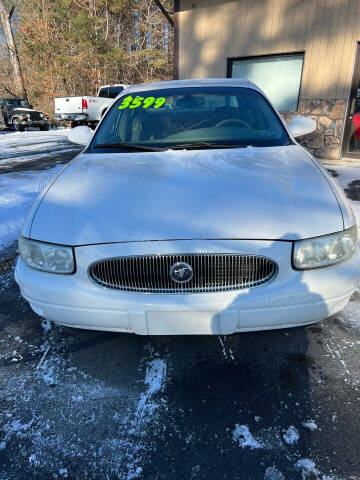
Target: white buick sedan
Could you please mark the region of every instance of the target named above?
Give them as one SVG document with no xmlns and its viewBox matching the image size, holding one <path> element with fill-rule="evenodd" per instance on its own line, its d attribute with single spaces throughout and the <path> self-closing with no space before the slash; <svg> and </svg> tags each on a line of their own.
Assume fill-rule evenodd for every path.
<svg viewBox="0 0 360 480">
<path fill-rule="evenodd" d="M 38 315 L 66 326 L 150 335 L 185 334 L 220 334 L 306 325 L 328 317 L 343 308 L 356 287 L 360 268 L 355 217 L 342 191 L 312 157 L 293 139 L 314 130 L 312 119 L 296 117 L 287 126 L 261 90 L 247 81 L 230 79 L 163 82 L 129 87 L 115 101 L 94 133 L 85 126 L 71 130 L 70 140 L 85 145 L 84 151 L 58 174 L 35 201 L 19 240 L 20 255 L 15 272 L 23 295 Z"/>
</svg>

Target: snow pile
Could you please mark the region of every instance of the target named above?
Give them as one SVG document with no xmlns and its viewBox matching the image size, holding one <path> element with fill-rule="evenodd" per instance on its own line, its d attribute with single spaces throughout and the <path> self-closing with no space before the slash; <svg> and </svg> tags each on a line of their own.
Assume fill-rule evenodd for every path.
<svg viewBox="0 0 360 480">
<path fill-rule="evenodd" d="M 144 469 L 138 464 L 142 462 L 142 458 L 146 451 L 146 446 L 142 443 L 142 439 L 146 431 L 146 426 L 154 419 L 153 415 L 163 402 L 158 395 L 164 388 L 166 381 L 166 375 L 167 369 L 166 362 L 160 358 L 155 358 L 147 363 L 145 380 L 146 390 L 141 396 L 136 407 L 135 416 L 131 423 L 131 428 L 129 431 L 132 437 L 128 441 L 128 448 L 125 455 L 127 469 L 126 480 L 138 479 Z"/>
<path fill-rule="evenodd" d="M 309 459 L 304 458 L 297 461 L 294 466 L 294 469 L 301 472 L 301 476 L 302 480 L 312 479 L 321 480 L 337 480 L 337 477 L 330 475 L 326 475 L 319 471 L 316 467 L 314 461 Z"/>
<path fill-rule="evenodd" d="M 236 424 L 232 435 L 233 441 L 238 442 L 241 447 L 243 448 L 248 447 L 251 449 L 258 449 L 263 448 L 263 445 L 254 438 L 250 432 L 248 426 L 244 425 L 240 425 Z"/>
<path fill-rule="evenodd" d="M 309 430 L 313 431 L 317 430 L 318 427 L 314 421 L 314 420 L 309 419 L 311 420 L 307 420 L 301 423 L 304 428 L 310 429 Z"/>
<path fill-rule="evenodd" d="M 166 376 L 166 363 L 161 359 L 157 358 L 152 361 L 148 364 L 146 373 L 145 384 L 147 388 L 146 392 L 142 395 L 137 407 L 137 418 L 136 423 L 138 424 L 150 414 L 150 416 L 157 407 L 157 403 L 152 401 L 152 397 L 163 388 Z"/>
<path fill-rule="evenodd" d="M 301 471 L 302 477 L 304 479 L 308 478 L 311 474 L 313 474 L 317 476 L 320 472 L 315 468 L 315 462 L 309 459 L 299 459 L 295 464 L 295 469 Z"/>
<path fill-rule="evenodd" d="M 145 383 L 148 386 L 147 395 L 150 396 L 161 390 L 163 388 L 166 375 L 166 363 L 161 359 L 155 359 L 149 363 L 146 374 Z"/>
<path fill-rule="evenodd" d="M 264 480 L 285 480 L 285 478 L 282 473 L 272 466 L 273 467 L 268 467 L 265 472 Z"/>
<path fill-rule="evenodd" d="M 284 439 L 287 444 L 292 444 L 296 443 L 299 439 L 299 433 L 297 429 L 293 426 L 290 426 L 287 430 L 283 436 Z"/>
</svg>

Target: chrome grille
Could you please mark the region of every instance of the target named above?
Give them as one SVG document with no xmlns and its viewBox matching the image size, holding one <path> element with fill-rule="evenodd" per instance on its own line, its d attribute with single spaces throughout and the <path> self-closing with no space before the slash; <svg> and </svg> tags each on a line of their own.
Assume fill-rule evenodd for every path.
<svg viewBox="0 0 360 480">
<path fill-rule="evenodd" d="M 38 121 L 42 119 L 41 114 L 40 116 L 40 112 L 31 112 L 30 115 L 30 119 L 33 121 Z"/>
<path fill-rule="evenodd" d="M 151 293 L 202 293 L 235 290 L 260 286 L 272 280 L 277 275 L 277 264 L 269 258 L 260 256 L 227 254 L 184 254 L 180 255 L 155 255 L 111 258 L 98 261 L 92 264 L 89 269 L 90 278 L 98 285 L 107 288 L 125 291 Z M 176 262 L 183 262 L 189 264 L 193 270 L 193 278 L 185 283 L 177 283 L 170 278 L 170 269 Z"/>
</svg>

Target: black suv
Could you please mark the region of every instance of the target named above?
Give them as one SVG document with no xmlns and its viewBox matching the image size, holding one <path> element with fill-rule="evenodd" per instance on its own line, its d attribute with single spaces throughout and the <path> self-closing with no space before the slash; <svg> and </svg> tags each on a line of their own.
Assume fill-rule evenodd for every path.
<svg viewBox="0 0 360 480">
<path fill-rule="evenodd" d="M 1 120 L 3 120 L 7 128 L 12 128 L 17 131 L 24 131 L 26 127 L 38 127 L 42 130 L 49 130 L 51 125 L 48 115 L 46 115 L 39 111 L 33 109 L 33 108 L 26 99 L 12 98 L 0 98 L 0 114 Z"/>
</svg>

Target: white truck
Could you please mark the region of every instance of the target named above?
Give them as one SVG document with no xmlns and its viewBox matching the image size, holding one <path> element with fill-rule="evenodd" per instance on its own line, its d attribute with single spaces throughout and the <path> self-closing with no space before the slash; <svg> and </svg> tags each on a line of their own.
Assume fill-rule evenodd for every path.
<svg viewBox="0 0 360 480">
<path fill-rule="evenodd" d="M 54 98 L 55 118 L 60 121 L 70 121 L 72 127 L 83 125 L 95 126 L 100 120 L 114 100 L 127 86 L 126 84 L 115 84 L 111 85 L 101 86 L 96 97 L 90 96 L 80 96 L 60 97 Z"/>
</svg>

